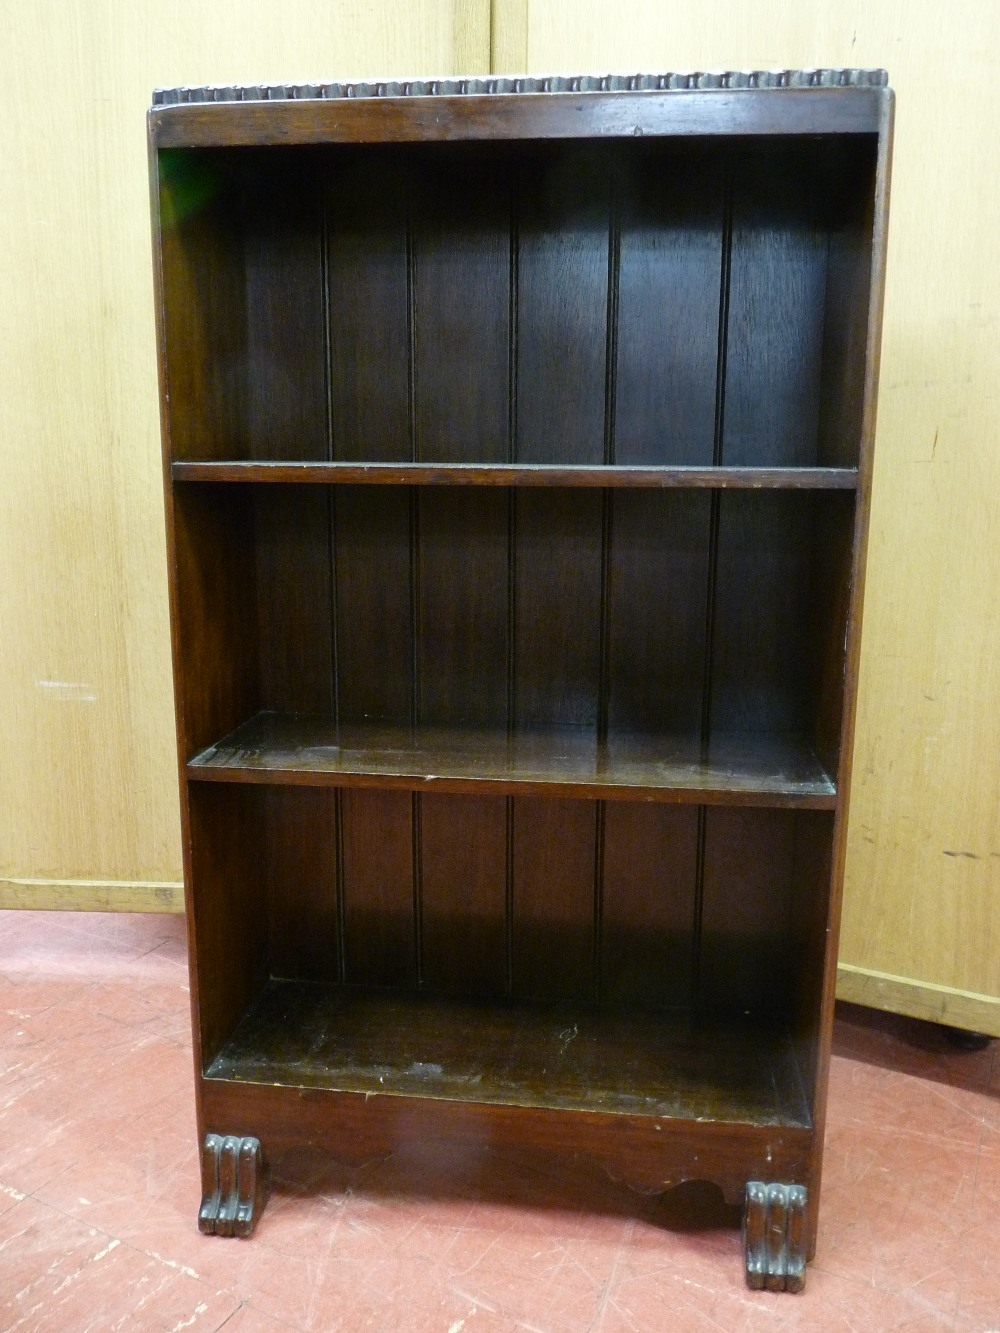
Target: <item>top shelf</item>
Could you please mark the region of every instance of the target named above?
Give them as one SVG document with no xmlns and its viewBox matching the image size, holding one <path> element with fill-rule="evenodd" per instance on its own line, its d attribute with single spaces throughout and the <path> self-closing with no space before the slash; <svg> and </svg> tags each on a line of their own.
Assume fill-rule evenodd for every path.
<svg viewBox="0 0 1000 1333">
<path fill-rule="evenodd" d="M 172 480 L 181 482 L 385 485 L 535 487 L 857 490 L 858 469 L 813 467 L 617 466 L 570 466 L 535 464 L 452 464 L 349 462 L 272 462 L 226 460 L 173 462 L 171 469 Z"/>
</svg>

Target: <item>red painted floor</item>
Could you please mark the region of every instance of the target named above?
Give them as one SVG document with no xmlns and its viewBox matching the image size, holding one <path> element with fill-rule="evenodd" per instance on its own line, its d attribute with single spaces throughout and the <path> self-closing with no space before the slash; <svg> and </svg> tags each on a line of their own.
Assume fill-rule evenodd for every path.
<svg viewBox="0 0 1000 1333">
<path fill-rule="evenodd" d="M 194 1224 L 199 1196 L 183 924 L 177 917 L 10 912 L 0 914 L 0 1326 L 7 1333 L 226 1329 L 228 1333 L 278 1333 L 282 1330 L 404 1330 L 409 1333 L 683 1333 L 687 1330 L 950 1330 L 985 1333 L 1000 1326 L 1000 1042 L 977 1054 L 956 1053 L 934 1026 L 849 1007 L 838 1014 L 819 1252 L 801 1297 L 746 1291 L 736 1219 L 703 1187 L 647 1201 L 560 1162 L 434 1153 L 414 1147 L 357 1170 L 305 1152 L 277 1163 L 275 1191 L 255 1237 L 249 1243 L 200 1237 Z"/>
</svg>

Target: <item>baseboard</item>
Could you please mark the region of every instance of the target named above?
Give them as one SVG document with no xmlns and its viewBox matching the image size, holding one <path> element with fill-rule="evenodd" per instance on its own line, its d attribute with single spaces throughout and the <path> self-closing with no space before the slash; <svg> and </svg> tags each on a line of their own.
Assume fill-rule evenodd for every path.
<svg viewBox="0 0 1000 1333">
<path fill-rule="evenodd" d="M 919 1018 L 949 1026 L 1000 1036 L 1000 998 L 914 980 L 841 963 L 837 976 L 837 999 Z"/>
<path fill-rule="evenodd" d="M 66 910 L 81 911 L 169 913 L 182 913 L 184 909 L 183 885 L 179 882 L 148 882 L 0 877 L 0 909 Z"/>
</svg>

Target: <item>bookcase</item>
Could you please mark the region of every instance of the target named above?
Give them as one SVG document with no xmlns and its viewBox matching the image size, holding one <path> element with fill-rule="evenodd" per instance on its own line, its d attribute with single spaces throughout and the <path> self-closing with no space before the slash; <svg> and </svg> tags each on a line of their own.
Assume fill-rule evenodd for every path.
<svg viewBox="0 0 1000 1333">
<path fill-rule="evenodd" d="M 267 1158 L 306 1141 L 349 1155 L 386 1153 L 404 1139 L 573 1150 L 645 1191 L 703 1178 L 746 1206 L 745 1253 L 750 1285 L 800 1290 L 815 1243 L 874 425 L 892 109 L 884 71 L 807 71 L 160 90 L 148 115 L 175 685 L 205 1232 L 249 1235 L 267 1198 Z"/>
</svg>

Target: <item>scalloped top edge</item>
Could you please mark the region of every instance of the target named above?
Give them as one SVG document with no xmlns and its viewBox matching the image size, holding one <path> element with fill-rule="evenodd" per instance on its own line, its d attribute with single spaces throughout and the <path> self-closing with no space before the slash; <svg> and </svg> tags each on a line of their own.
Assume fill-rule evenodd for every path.
<svg viewBox="0 0 1000 1333">
<path fill-rule="evenodd" d="M 670 91 L 722 89 L 881 88 L 889 86 L 886 69 L 836 68 L 637 74 L 522 76 L 507 76 L 288 84 L 158 87 L 152 94 L 153 107 L 187 104 L 304 100 L 302 101 L 438 96 L 485 96 L 517 94 Z"/>
</svg>

